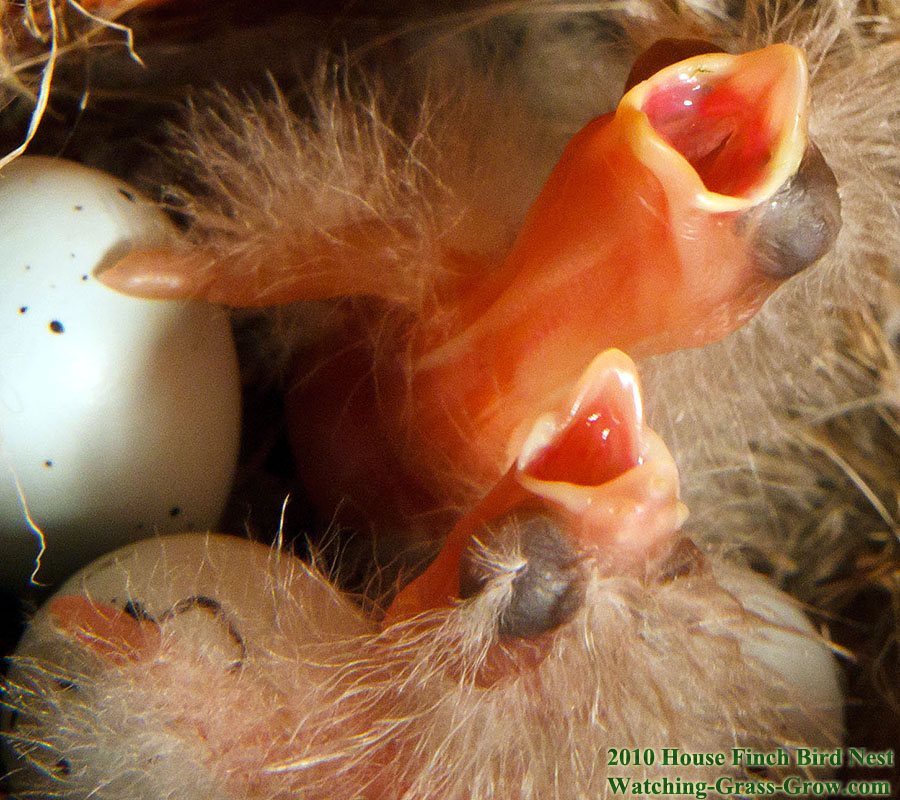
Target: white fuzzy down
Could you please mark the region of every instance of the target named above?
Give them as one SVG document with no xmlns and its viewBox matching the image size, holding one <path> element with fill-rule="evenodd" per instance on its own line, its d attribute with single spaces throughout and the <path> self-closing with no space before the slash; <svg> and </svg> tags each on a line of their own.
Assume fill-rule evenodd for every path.
<svg viewBox="0 0 900 800">
<path fill-rule="evenodd" d="M 485 674 L 488 652 L 497 645 L 497 620 L 509 596 L 512 570 L 500 571 L 481 594 L 469 601 L 378 633 L 314 570 L 262 546 L 231 537 L 190 534 L 144 541 L 107 557 L 68 582 L 58 594 L 80 593 L 121 608 L 129 600 L 158 621 L 163 643 L 155 657 L 121 665 L 105 660 L 61 632 L 48 611 L 39 613 L 15 658 L 8 702 L 18 713 L 8 733 L 11 746 L 22 754 L 21 796 L 146 800 L 236 798 L 490 798 L 601 798 L 611 796 L 606 776 L 674 777 L 671 767 L 609 768 L 607 748 L 679 748 L 692 752 L 727 752 L 740 746 L 766 751 L 790 745 L 836 747 L 841 735 L 840 697 L 828 651 L 790 601 L 759 578 L 722 567 L 714 571 L 691 545 L 651 564 L 639 575 L 610 575 L 601 563 L 590 563 L 584 609 L 551 636 L 545 656 L 536 666 Z M 166 618 L 165 609 L 191 595 L 212 598 L 221 606 L 221 618 L 199 608 Z M 686 781 L 742 772 L 729 766 L 684 770 Z M 820 668 L 798 680 L 797 654 L 811 655 Z M 245 651 L 236 668 L 236 631 Z M 723 589 L 715 573 L 722 571 L 733 594 Z M 498 566 L 516 556 L 494 553 Z"/>
</svg>

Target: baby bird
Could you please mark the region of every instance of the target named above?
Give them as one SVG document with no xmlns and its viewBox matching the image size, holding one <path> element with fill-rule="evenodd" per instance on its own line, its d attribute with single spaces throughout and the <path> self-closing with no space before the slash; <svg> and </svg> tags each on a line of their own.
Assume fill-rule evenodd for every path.
<svg viewBox="0 0 900 800">
<path fill-rule="evenodd" d="M 189 534 L 147 540 L 106 556 L 66 583 L 35 618 L 13 662 L 7 702 L 14 712 L 5 737 L 19 757 L 11 777 L 24 796 L 205 800 L 215 798 L 478 798 L 611 797 L 623 790 L 648 795 L 666 780 L 677 793 L 759 793 L 801 780 L 795 753 L 838 746 L 841 734 L 841 696 L 831 655 L 792 600 L 752 573 L 705 556 L 677 530 L 684 518 L 674 462 L 663 443 L 643 422 L 634 364 L 619 351 L 607 351 L 593 361 L 567 404 L 537 421 L 512 469 L 455 528 L 433 567 L 404 589 L 379 625 L 314 570 L 291 557 L 239 538 Z M 745 753 L 784 752 L 784 764 L 760 773 Z"/>
<path fill-rule="evenodd" d="M 869 308 L 890 280 L 897 149 L 888 121 L 896 111 L 897 47 L 879 38 L 877 22 L 837 1 L 793 8 L 752 0 L 732 16 L 721 3 L 664 3 L 598 4 L 622 24 L 638 58 L 616 111 L 601 117 L 605 101 L 559 120 L 533 115 L 539 91 L 515 112 L 450 45 L 435 59 L 466 64 L 465 79 L 393 119 L 376 96 L 321 82 L 309 122 L 291 116 L 282 97 L 270 104 L 233 101 L 194 115 L 179 144 L 202 189 L 181 198 L 190 227 L 181 247 L 132 255 L 105 273 L 106 283 L 147 297 L 192 296 L 249 308 L 288 303 L 326 323 L 293 346 L 288 404 L 295 455 L 306 490 L 325 516 L 389 543 L 432 541 L 439 555 L 416 579 L 399 586 L 383 617 L 355 608 L 317 571 L 238 541 L 198 536 L 152 542 L 110 558 L 62 589 L 31 627 L 9 687 L 17 722 L 7 738 L 24 759 L 20 785 L 68 796 L 148 797 L 609 797 L 619 776 L 646 794 L 645 781 L 675 780 L 660 748 L 729 755 L 732 748 L 837 747 L 841 740 L 839 693 L 828 651 L 794 604 L 734 558 L 741 548 L 777 577 L 825 572 L 846 550 L 775 523 L 758 453 L 786 451 L 778 408 L 816 416 L 839 406 L 852 386 L 820 352 L 835 353 L 849 327 L 819 309 Z M 766 776 L 717 765 L 683 773 L 682 781 L 737 782 L 753 794 Z M 622 746 L 655 753 L 619 775 L 610 761 Z M 488 9 L 481 22 L 502 25 L 507 15 Z M 643 397 L 629 356 L 638 359 L 645 377 Z M 559 155 L 552 142 L 561 131 L 570 142 Z M 683 495 L 694 512 L 685 534 Z M 795 276 L 751 319 L 778 284 Z"/>
<path fill-rule="evenodd" d="M 376 534 L 399 529 L 429 538 L 505 473 L 538 416 L 570 391 L 591 360 L 606 348 L 617 347 L 638 358 L 716 341 L 749 319 L 778 284 L 816 261 L 833 246 L 840 226 L 840 206 L 834 176 L 807 135 L 808 75 L 802 50 L 782 44 L 737 57 L 713 51 L 680 61 L 649 76 L 637 75 L 617 110 L 588 124 L 570 141 L 504 257 L 476 252 L 430 235 L 430 264 L 413 271 L 402 255 L 417 246 L 408 239 L 424 235 L 397 217 L 364 217 L 312 232 L 302 224 L 253 234 L 247 244 L 218 255 L 214 246 L 132 253 L 101 275 L 106 284 L 145 297 L 198 297 L 239 306 L 341 297 L 357 298 L 340 330 L 318 349 L 316 361 L 299 360 L 288 396 L 294 448 L 309 495 L 326 514 Z M 635 67 L 679 57 L 679 42 L 662 42 Z M 424 294 L 424 271 L 437 276 Z"/>
</svg>

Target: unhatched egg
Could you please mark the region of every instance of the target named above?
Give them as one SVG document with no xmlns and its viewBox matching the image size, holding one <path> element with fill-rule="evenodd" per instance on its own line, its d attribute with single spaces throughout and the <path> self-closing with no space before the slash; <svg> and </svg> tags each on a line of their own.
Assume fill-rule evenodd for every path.
<svg viewBox="0 0 900 800">
<path fill-rule="evenodd" d="M 20 589 L 36 569 L 35 581 L 50 584 L 105 551 L 148 534 L 214 526 L 224 506 L 236 462 L 240 414 L 239 369 L 226 313 L 205 303 L 136 300 L 116 293 L 96 281 L 97 271 L 133 247 L 165 243 L 172 226 L 158 208 L 117 179 L 75 163 L 49 158 L 19 158 L 0 172 L 0 515 L 0 586 Z"/>
</svg>

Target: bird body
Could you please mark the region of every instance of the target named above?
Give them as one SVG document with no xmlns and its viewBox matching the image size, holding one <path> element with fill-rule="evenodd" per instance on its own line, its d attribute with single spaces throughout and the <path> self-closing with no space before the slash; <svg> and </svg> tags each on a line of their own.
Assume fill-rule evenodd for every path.
<svg viewBox="0 0 900 800">
<path fill-rule="evenodd" d="M 246 309 L 235 316 L 272 325 L 263 345 L 286 370 L 284 399 L 297 470 L 323 518 L 360 531 L 375 572 L 396 556 L 390 592 L 355 605 L 320 568 L 241 540 L 196 534 L 152 540 L 107 558 L 63 587 L 35 619 L 14 660 L 6 700 L 18 717 L 7 733 L 21 790 L 77 798 L 478 798 L 612 797 L 612 751 L 719 753 L 841 747 L 844 726 L 827 614 L 851 613 L 860 597 L 890 595 L 894 571 L 889 444 L 895 428 L 893 326 L 898 193 L 896 8 L 873 17 L 851 3 L 669 3 L 637 0 L 568 13 L 554 5 L 483 8 L 410 31 L 411 63 L 430 66 L 403 76 L 409 93 L 392 103 L 371 77 L 360 90 L 344 72 L 320 71 L 303 117 L 281 95 L 271 102 L 227 97 L 193 110 L 172 148 L 191 180 L 175 196 L 187 230 L 177 247 L 131 254 L 106 274 L 105 281 L 139 295 L 200 297 Z M 633 56 L 671 35 L 714 43 L 710 52 L 686 54 L 694 76 L 657 51 L 615 111 Z M 712 765 L 680 775 L 682 781 L 759 780 L 739 767 Z M 675 775 L 657 761 L 621 773 L 636 786 Z M 682 114 L 697 85 L 699 122 Z M 564 67 L 553 73 L 536 67 L 552 56 Z M 800 602 L 776 590 L 770 578 L 792 588 Z M 824 609 L 813 628 L 803 612 Z"/>
</svg>

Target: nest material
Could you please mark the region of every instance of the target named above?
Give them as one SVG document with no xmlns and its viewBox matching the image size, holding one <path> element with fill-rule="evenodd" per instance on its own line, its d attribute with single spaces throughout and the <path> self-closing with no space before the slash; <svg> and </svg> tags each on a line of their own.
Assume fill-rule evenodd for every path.
<svg viewBox="0 0 900 800">
<path fill-rule="evenodd" d="M 0 167 L 25 151 L 34 138 L 47 110 L 51 94 L 57 87 L 54 82 L 57 64 L 68 55 L 94 47 L 108 45 L 115 36 L 136 62 L 141 63 L 133 47 L 133 36 L 130 28 L 117 22 L 117 18 L 143 0 L 132 0 L 107 6 L 90 3 L 83 5 L 73 0 L 38 2 L 27 1 L 22 5 L 4 0 L 0 8 L 0 106 L 6 117 L 17 121 L 23 113 L 18 101 L 31 106 L 26 130 L 20 142 L 0 159 Z M 5 133 L 9 122 L 5 121 L 2 129 Z"/>
<path fill-rule="evenodd" d="M 631 57 L 665 30 L 666 35 L 705 36 L 730 49 L 745 49 L 784 39 L 806 46 L 813 72 L 813 132 L 839 177 L 847 219 L 838 251 L 816 276 L 795 284 L 751 329 L 723 343 L 713 355 L 683 354 L 646 365 L 652 417 L 679 459 L 693 516 L 688 528 L 707 549 L 738 551 L 820 613 L 821 625 L 850 657 L 850 691 L 865 713 L 850 712 L 849 744 L 900 748 L 885 731 L 900 731 L 900 369 L 897 353 L 899 223 L 894 219 L 900 161 L 897 32 L 900 2 L 657 1 L 511 4 L 458 9 L 397 23 L 356 7 L 356 18 L 336 21 L 320 10 L 273 3 L 248 24 L 237 22 L 231 5 L 215 12 L 208 6 L 130 9 L 125 6 L 86 8 L 70 2 L 3 6 L 0 98 L 5 152 L 15 155 L 24 141 L 45 152 L 62 151 L 153 187 L 180 178 L 154 150 L 128 148 L 128 159 L 96 145 L 98 129 L 124 141 L 138 132 L 155 147 L 170 140 L 159 120 L 178 118 L 180 104 L 213 81 L 231 85 L 238 94 L 249 86 L 264 86 L 266 69 L 276 74 L 285 102 L 316 128 L 341 99 L 309 104 L 295 75 L 312 73 L 316 39 L 350 41 L 348 60 L 378 66 L 386 86 L 396 79 L 395 57 L 410 65 L 463 65 L 470 89 L 483 78 L 505 101 L 515 97 L 536 117 L 543 139 L 528 155 L 537 184 L 564 139 L 588 118 L 609 108 Z M 247 448 L 231 526 L 241 529 L 248 497 L 258 529 L 274 529 L 285 490 L 295 487 L 270 404 L 278 405 L 277 381 L 264 384 L 246 356 L 252 439 L 266 444 Z M 242 320 L 245 353 L 272 359 L 272 343 L 295 345 L 296 318 L 284 310 L 260 338 L 258 317 Z M 371 558 L 338 540 L 344 573 L 364 582 L 373 578 L 352 567 Z M 736 373 L 756 375 L 763 391 L 741 378 L 747 397 L 720 399 Z M 422 131 L 401 100 L 393 102 L 399 130 Z M 135 46 L 148 68 L 122 67 L 134 58 L 126 24 L 138 32 Z M 261 65 L 253 53 L 267 36 L 285 45 L 266 48 L 272 62 Z M 373 101 L 352 113 L 381 114 L 385 103 Z M 288 35 L 303 43 L 301 53 L 288 53 Z M 181 209 L 194 221 L 203 216 L 188 204 Z M 523 208 L 505 209 L 510 227 Z M 608 68 L 600 80 L 594 70 L 600 59 Z M 413 77 L 409 91 L 413 97 L 423 89 Z M 586 80 L 595 94 L 584 104 Z M 239 100 L 226 107 L 251 109 Z M 599 47 L 603 59 L 586 54 Z"/>
</svg>

